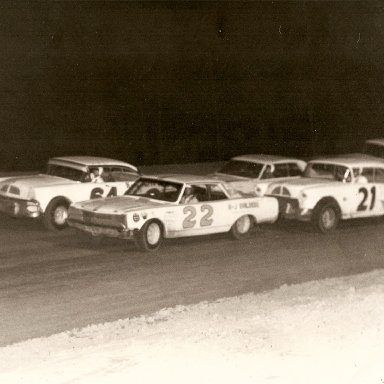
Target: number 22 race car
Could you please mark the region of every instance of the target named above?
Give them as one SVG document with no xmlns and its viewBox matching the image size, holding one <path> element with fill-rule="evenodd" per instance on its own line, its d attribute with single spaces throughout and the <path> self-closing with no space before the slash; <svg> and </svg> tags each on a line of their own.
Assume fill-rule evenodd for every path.
<svg viewBox="0 0 384 384">
<path fill-rule="evenodd" d="M 69 225 L 94 236 L 105 237 L 113 237 L 132 240 L 144 251 L 153 251 L 158 249 L 164 238 L 171 238 L 218 233 L 230 231 L 233 236 L 238 239 L 246 237 L 255 224 L 266 222 L 274 222 L 278 216 L 278 203 L 275 198 L 267 197 L 247 197 L 225 186 L 222 182 L 204 177 L 187 175 L 167 175 L 169 176 L 146 177 L 139 178 L 123 196 L 81 202 L 70 205 L 68 221 Z"/>
</svg>

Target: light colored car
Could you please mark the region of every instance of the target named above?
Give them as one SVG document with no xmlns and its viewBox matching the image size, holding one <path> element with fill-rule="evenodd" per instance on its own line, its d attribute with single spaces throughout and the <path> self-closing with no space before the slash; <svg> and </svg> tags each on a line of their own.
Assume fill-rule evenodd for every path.
<svg viewBox="0 0 384 384">
<path fill-rule="evenodd" d="M 157 249 L 164 238 L 171 238 L 211 234 L 230 231 L 235 238 L 241 238 L 247 236 L 254 225 L 266 222 L 274 222 L 278 216 L 278 203 L 275 198 L 267 197 L 244 197 L 238 192 L 226 187 L 222 182 L 202 176 L 181 175 L 140 177 L 127 192 L 125 196 L 114 197 L 95 201 L 88 201 L 72 204 L 69 210 L 69 225 L 96 236 L 121 238 L 135 241 L 142 250 L 152 251 Z"/>
<path fill-rule="evenodd" d="M 376 139 L 372 139 L 366 140 L 364 145 L 363 152 L 364 154 L 373 156 L 384 159 L 384 138 L 378 138 Z"/>
<path fill-rule="evenodd" d="M 85 156 L 52 157 L 48 162 L 47 168 L 44 174 L 3 178 L 0 179 L 0 212 L 16 217 L 28 217 L 33 218 L 42 217 L 44 223 L 48 229 L 64 229 L 67 225 L 67 213 L 69 205 L 73 202 L 109 196 L 122 195 L 139 176 L 138 169 L 131 164 L 117 160 L 105 158 Z M 92 183 L 92 173 L 99 174 Z"/>
<path fill-rule="evenodd" d="M 315 227 L 322 232 L 328 232 L 336 228 L 340 219 L 350 219 L 354 218 L 378 216 L 384 215 L 384 162 L 373 157 L 347 156 L 348 157 L 324 158 L 310 161 L 301 179 L 275 183 L 269 186 L 267 196 L 273 196 L 279 199 L 281 216 L 288 219 L 295 219 L 303 221 L 312 221 Z"/>
<path fill-rule="evenodd" d="M 306 162 L 298 159 L 279 156 L 258 154 L 252 154 L 234 157 L 221 168 L 212 175 L 215 178 L 225 182 L 235 189 L 244 193 L 255 194 L 258 196 L 264 195 L 269 185 L 274 182 L 280 180 L 287 180 L 300 177 L 305 169 Z"/>
</svg>

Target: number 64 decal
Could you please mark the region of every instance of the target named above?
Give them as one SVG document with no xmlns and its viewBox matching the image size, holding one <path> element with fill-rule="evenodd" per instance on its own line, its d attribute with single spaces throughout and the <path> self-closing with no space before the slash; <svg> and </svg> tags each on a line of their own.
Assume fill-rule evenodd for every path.
<svg viewBox="0 0 384 384">
<path fill-rule="evenodd" d="M 104 191 L 104 189 L 100 187 L 97 187 L 91 190 L 90 199 L 94 199 L 103 197 Z M 117 195 L 117 189 L 114 185 L 114 187 L 112 187 L 106 197 L 118 196 Z"/>
<path fill-rule="evenodd" d="M 184 229 L 193 228 L 196 224 L 196 219 L 195 221 L 196 213 L 196 208 L 192 206 L 188 206 L 183 209 L 183 213 L 187 214 L 187 217 L 183 220 L 183 224 L 182 224 Z M 209 226 L 213 223 L 213 219 L 211 217 L 213 213 L 213 207 L 209 205 L 201 205 L 200 210 L 203 214 L 206 210 L 206 213 L 201 217 L 200 222 L 200 227 Z"/>
<path fill-rule="evenodd" d="M 368 209 L 368 205 L 367 207 L 366 202 L 367 201 L 369 192 L 368 191 L 366 188 L 363 187 L 359 189 L 359 193 L 361 193 L 363 194 L 363 198 L 362 200 L 358 206 L 357 211 L 364 211 Z M 376 196 L 376 188 L 377 187 L 373 186 L 370 191 L 371 195 L 371 201 L 369 206 L 369 210 L 371 210 L 374 208 Z"/>
</svg>

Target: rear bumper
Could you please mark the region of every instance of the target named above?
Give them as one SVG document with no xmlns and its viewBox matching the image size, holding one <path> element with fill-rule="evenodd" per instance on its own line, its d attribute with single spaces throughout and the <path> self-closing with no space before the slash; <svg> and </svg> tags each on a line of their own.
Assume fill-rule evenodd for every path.
<svg viewBox="0 0 384 384">
<path fill-rule="evenodd" d="M 308 221 L 312 218 L 312 210 L 300 208 L 300 205 L 298 200 L 290 197 L 273 195 L 267 195 L 271 197 L 275 197 L 278 201 L 279 205 L 279 213 L 280 217 L 287 219 L 293 220 Z"/>
<path fill-rule="evenodd" d="M 13 217 L 21 217 L 34 218 L 39 217 L 42 213 L 41 207 L 37 201 L 33 200 L 26 200 L 13 198 L 5 196 L 0 196 L 0 212 L 1 212 Z"/>
<path fill-rule="evenodd" d="M 108 237 L 119 238 L 123 239 L 130 240 L 134 238 L 134 231 L 128 230 L 125 226 L 121 225 L 121 227 L 116 227 L 101 225 L 93 224 L 95 223 L 89 224 L 85 224 L 84 222 L 72 219 L 69 218 L 67 221 L 70 226 L 79 230 L 90 234 L 96 237 Z"/>
</svg>

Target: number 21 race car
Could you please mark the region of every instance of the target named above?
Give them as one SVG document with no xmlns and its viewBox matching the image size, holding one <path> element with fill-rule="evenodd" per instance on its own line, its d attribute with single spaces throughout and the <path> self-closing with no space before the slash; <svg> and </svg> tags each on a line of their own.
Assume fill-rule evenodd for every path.
<svg viewBox="0 0 384 384">
<path fill-rule="evenodd" d="M 81 202 L 70 205 L 68 221 L 69 225 L 94 236 L 105 237 L 113 237 L 132 240 L 144 251 L 153 251 L 158 249 L 164 238 L 171 238 L 218 233 L 230 231 L 233 236 L 238 239 L 246 237 L 255 224 L 266 222 L 274 222 L 278 216 L 278 203 L 275 198 L 267 197 L 247 197 L 225 186 L 222 182 L 204 177 L 187 175 L 166 175 L 168 176 L 140 177 L 123 196 Z"/>
<path fill-rule="evenodd" d="M 48 229 L 64 229 L 67 225 L 67 213 L 69 205 L 73 202 L 97 198 L 124 194 L 132 183 L 139 177 L 138 169 L 129 163 L 105 158 L 84 156 L 70 156 L 53 158 L 48 161 L 47 169 L 44 174 L 4 178 L 0 178 L 0 211 L 15 217 L 28 217 L 33 218 L 42 217 L 44 223 Z"/>
<path fill-rule="evenodd" d="M 279 198 L 281 216 L 287 219 L 295 219 L 303 221 L 312 221 L 316 229 L 324 233 L 331 231 L 336 228 L 340 219 L 380 216 L 384 215 L 384 161 L 379 159 L 347 156 L 334 158 L 323 158 L 315 160 L 309 162 L 302 178 L 270 185 L 267 195 Z"/>
</svg>

